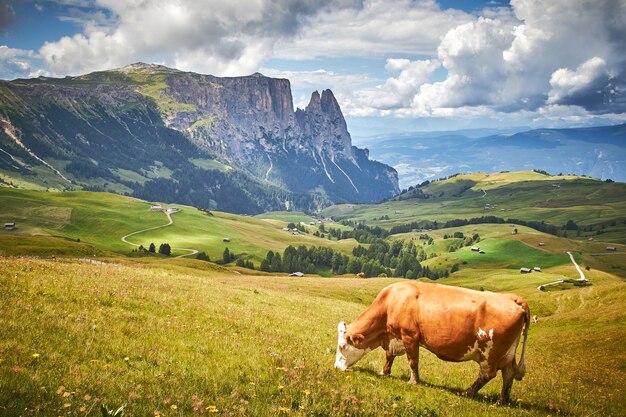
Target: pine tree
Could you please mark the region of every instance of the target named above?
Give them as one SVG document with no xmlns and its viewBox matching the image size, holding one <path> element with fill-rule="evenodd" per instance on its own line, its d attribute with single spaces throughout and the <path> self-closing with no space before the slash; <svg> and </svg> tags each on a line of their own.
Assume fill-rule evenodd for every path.
<svg viewBox="0 0 626 417">
<path fill-rule="evenodd" d="M 151 243 L 148 250 L 149 252 L 154 253 L 156 252 L 156 248 L 154 243 Z"/>
<path fill-rule="evenodd" d="M 169 256 L 171 255 L 171 248 L 169 244 L 165 243 L 166 244 L 161 244 L 159 247 L 159 253 L 164 255 Z"/>
</svg>

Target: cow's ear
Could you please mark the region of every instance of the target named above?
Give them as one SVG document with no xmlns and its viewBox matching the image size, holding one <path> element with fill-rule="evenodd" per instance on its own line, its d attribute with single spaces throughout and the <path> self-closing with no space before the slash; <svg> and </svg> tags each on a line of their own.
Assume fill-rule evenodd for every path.
<svg viewBox="0 0 626 417">
<path fill-rule="evenodd" d="M 364 338 L 363 334 L 353 334 L 355 335 L 350 335 L 349 338 L 350 341 L 353 346 L 358 347 L 359 345 L 359 344 L 363 342 Z"/>
</svg>

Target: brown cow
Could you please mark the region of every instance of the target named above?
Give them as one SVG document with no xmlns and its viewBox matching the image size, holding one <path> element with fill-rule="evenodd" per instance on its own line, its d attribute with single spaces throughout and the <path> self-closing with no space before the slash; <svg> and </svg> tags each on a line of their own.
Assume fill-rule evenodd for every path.
<svg viewBox="0 0 626 417">
<path fill-rule="evenodd" d="M 347 326 L 344 321 L 338 324 L 338 343 L 335 367 L 345 371 L 371 350 L 381 346 L 386 352 L 386 362 L 381 372 L 382 375 L 389 375 L 395 357 L 406 353 L 411 370 L 410 383 L 418 383 L 419 345 L 423 346 L 443 360 L 455 362 L 473 360 L 480 365 L 478 378 L 463 394 L 472 397 L 489 381 L 495 377 L 498 370 L 502 370 L 503 383 L 499 403 L 508 403 L 513 379 L 521 380 L 525 373 L 524 359 L 530 315 L 527 303 L 517 295 L 475 291 L 463 288 L 420 282 L 399 282 L 384 288 L 369 307 L 353 322 Z M 515 361 L 516 350 L 522 333 L 524 337 L 519 365 Z"/>
</svg>

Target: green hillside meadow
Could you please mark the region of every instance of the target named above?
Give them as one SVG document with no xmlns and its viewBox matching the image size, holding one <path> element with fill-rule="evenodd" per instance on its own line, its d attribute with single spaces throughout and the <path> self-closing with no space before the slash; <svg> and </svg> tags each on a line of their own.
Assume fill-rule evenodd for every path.
<svg viewBox="0 0 626 417">
<path fill-rule="evenodd" d="M 420 361 L 422 384 L 409 386 L 407 360 L 399 357 L 391 377 L 377 376 L 385 359 L 381 349 L 370 354 L 350 372 L 343 373 L 333 369 L 337 321 L 354 319 L 391 279 L 334 279 L 237 276 L 184 269 L 115 264 L 93 265 L 75 261 L 0 259 L 0 415 L 99 415 L 102 403 L 111 410 L 125 404 L 126 415 L 234 415 L 257 416 L 294 415 L 508 416 L 587 415 L 620 416 L 626 413 L 623 381 L 626 376 L 625 311 L 626 290 L 623 281 L 597 270 L 588 274 L 594 286 L 561 292 L 542 292 L 508 272 L 484 282 L 479 275 L 462 275 L 447 282 L 456 285 L 475 286 L 481 282 L 488 290 L 513 290 L 526 298 L 540 321 L 529 330 L 526 378 L 513 386 L 513 404 L 505 407 L 494 405 L 500 388 L 500 377 L 490 382 L 475 400 L 458 397 L 458 393 L 469 386 L 478 372 L 476 363 L 446 363 L 423 350 Z"/>
<path fill-rule="evenodd" d="M 440 222 L 488 215 L 526 220 L 543 220 L 559 227 L 571 219 L 583 228 L 555 235 L 510 222 L 471 224 L 456 227 L 408 230 L 385 238 L 411 241 L 426 253 L 422 265 L 435 270 L 456 270 L 436 282 L 486 291 L 513 292 L 524 297 L 539 321 L 530 325 L 524 380 L 513 384 L 511 405 L 497 405 L 501 376 L 488 383 L 473 400 L 458 396 L 477 378 L 477 363 L 448 363 L 421 349 L 419 385 L 408 385 L 409 370 L 405 356 L 396 360 L 391 377 L 378 376 L 384 362 L 384 352 L 378 348 L 346 373 L 333 369 L 338 321 L 354 321 L 384 287 L 402 278 L 357 279 L 351 274 L 326 278 L 312 274 L 297 278 L 193 259 L 186 248 L 205 252 L 214 260 L 221 260 L 225 248 L 258 265 L 268 250 L 283 251 L 288 245 L 325 246 L 350 256 L 359 242 L 315 237 L 321 226 L 310 224 L 312 215 L 296 212 L 274 212 L 251 217 L 166 204 L 183 210 L 171 215 L 174 224 L 135 234 L 127 240 L 142 245 L 169 243 L 174 249 L 172 256 L 141 256 L 120 237 L 168 223 L 165 213 L 150 211 L 150 202 L 106 193 L 29 191 L 0 187 L 0 223 L 16 222 L 16 230 L 0 229 L 0 416 L 102 416 L 123 407 L 124 416 L 502 416 L 626 416 L 626 255 L 626 205 L 623 185 L 575 177 L 548 177 L 538 172 L 462 175 L 419 188 L 432 197 L 398 199 L 374 205 L 341 205 L 327 208 L 325 227 L 350 231 L 353 227 L 340 221 L 360 221 L 386 229 L 412 222 Z M 304 223 L 308 232 L 295 235 L 282 230 L 289 222 Z M 580 275 L 565 252 L 570 250 L 589 282 L 576 282 Z M 469 246 L 453 234 L 480 237 Z M 520 275 L 520 267 L 541 267 L 541 272 Z M 486 253 L 470 250 L 475 245 Z"/>
</svg>

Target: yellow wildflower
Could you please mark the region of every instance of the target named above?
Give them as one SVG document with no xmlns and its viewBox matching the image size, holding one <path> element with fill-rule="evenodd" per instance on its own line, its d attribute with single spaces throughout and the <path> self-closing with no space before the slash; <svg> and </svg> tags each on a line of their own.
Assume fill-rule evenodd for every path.
<svg viewBox="0 0 626 417">
<path fill-rule="evenodd" d="M 289 413 L 291 411 L 290 408 L 289 408 L 282 406 L 280 407 L 279 408 L 279 412 L 284 413 Z"/>
<path fill-rule="evenodd" d="M 173 410 L 177 410 L 177 408 L 178 408 L 176 404 L 172 404 L 170 408 Z"/>
<path fill-rule="evenodd" d="M 40 357 L 40 354 L 39 353 L 36 353 L 32 354 L 32 357 L 35 358 L 35 359 Z"/>
<path fill-rule="evenodd" d="M 218 413 L 219 411 L 215 405 L 211 405 L 206 408 L 206 410 L 210 413 Z"/>
<path fill-rule="evenodd" d="M 305 396 L 311 395 L 309 394 L 311 393 L 310 390 L 305 390 L 304 392 Z"/>
</svg>

